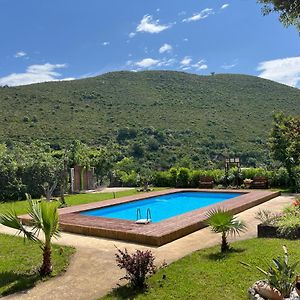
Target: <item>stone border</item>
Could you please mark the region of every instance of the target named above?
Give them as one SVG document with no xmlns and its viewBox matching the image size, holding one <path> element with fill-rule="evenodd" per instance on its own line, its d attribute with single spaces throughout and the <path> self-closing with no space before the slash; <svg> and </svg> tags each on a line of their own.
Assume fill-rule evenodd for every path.
<svg viewBox="0 0 300 300">
<path fill-rule="evenodd" d="M 59 209 L 60 222 L 60 226 L 63 231 L 91 236 L 95 236 L 126 241 L 155 246 L 160 246 L 189 234 L 207 226 L 205 222 L 207 218 L 207 212 L 209 209 L 221 207 L 235 214 L 267 201 L 280 195 L 280 192 L 274 192 L 266 190 L 252 191 L 238 190 L 174 189 L 166 190 L 146 193 L 114 199 Z M 136 224 L 132 221 L 108 218 L 87 216 L 79 214 L 79 212 L 101 208 L 123 203 L 131 202 L 149 198 L 156 196 L 184 191 L 207 192 L 219 193 L 217 192 L 243 193 L 243 195 L 234 198 L 180 215 L 155 223 L 151 223 L 146 225 Z M 27 214 L 19 217 L 25 223 L 30 223 L 30 218 Z"/>
</svg>

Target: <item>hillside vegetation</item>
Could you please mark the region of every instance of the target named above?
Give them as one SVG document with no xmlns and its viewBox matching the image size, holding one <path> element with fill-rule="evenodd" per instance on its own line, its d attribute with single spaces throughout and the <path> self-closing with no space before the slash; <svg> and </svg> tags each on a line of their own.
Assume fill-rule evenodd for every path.
<svg viewBox="0 0 300 300">
<path fill-rule="evenodd" d="M 143 72 L 115 72 L 80 80 L 44 83 L 25 86 L 0 88 L 0 104 L 1 108 L 0 129 L 0 142 L 23 141 L 28 142 L 39 139 L 49 142 L 53 145 L 66 145 L 70 140 L 78 139 L 89 144 L 110 145 L 114 143 L 133 156 L 153 160 L 165 155 L 168 166 L 179 158 L 183 160 L 186 155 L 194 161 L 202 161 L 213 160 L 222 154 L 242 152 L 246 158 L 260 161 L 267 156 L 266 141 L 271 128 L 272 114 L 278 110 L 293 115 L 300 115 L 300 90 L 252 76 L 227 74 L 210 76 L 203 76 L 171 71 L 145 71 Z"/>
</svg>

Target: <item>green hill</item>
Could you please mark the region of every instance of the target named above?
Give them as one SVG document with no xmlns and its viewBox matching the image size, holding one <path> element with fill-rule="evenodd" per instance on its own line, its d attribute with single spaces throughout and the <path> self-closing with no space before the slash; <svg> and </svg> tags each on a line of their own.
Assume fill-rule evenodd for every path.
<svg viewBox="0 0 300 300">
<path fill-rule="evenodd" d="M 129 149 L 133 141 L 146 149 L 151 149 L 151 142 L 155 152 L 161 146 L 161 152 L 167 151 L 168 155 L 181 152 L 181 158 L 186 150 L 188 155 L 208 155 L 206 159 L 212 159 L 225 151 L 234 152 L 241 151 L 249 153 L 254 150 L 253 158 L 258 156 L 257 152 L 264 151 L 267 137 L 270 131 L 273 112 L 280 111 L 294 115 L 300 115 L 300 90 L 252 76 L 223 74 L 211 76 L 203 76 L 171 71 L 145 71 L 143 72 L 115 72 L 80 80 L 44 83 L 17 87 L 0 87 L 1 116 L 0 121 L 0 141 L 28 141 L 39 139 L 62 145 L 73 139 L 79 139 L 87 143 L 108 145 L 116 141 L 120 128 L 118 143 L 134 154 L 135 149 Z"/>
</svg>

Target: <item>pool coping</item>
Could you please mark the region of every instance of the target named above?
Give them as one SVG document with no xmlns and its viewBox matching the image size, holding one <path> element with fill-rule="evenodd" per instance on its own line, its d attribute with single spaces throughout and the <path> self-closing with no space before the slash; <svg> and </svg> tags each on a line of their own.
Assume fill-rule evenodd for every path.
<svg viewBox="0 0 300 300">
<path fill-rule="evenodd" d="M 166 190 L 158 191 L 139 194 L 113 199 L 59 209 L 59 221 L 61 230 L 64 231 L 79 234 L 120 240 L 155 246 L 161 246 L 172 241 L 196 231 L 207 226 L 205 222 L 207 218 L 207 210 L 221 207 L 235 214 L 267 201 L 280 195 L 280 192 L 275 192 L 267 190 L 223 190 L 201 189 L 168 189 Z M 178 192 L 184 192 L 186 191 L 198 192 L 231 193 L 244 193 L 242 195 L 211 205 L 176 216 L 156 223 L 142 224 L 137 224 L 133 221 L 109 218 L 87 216 L 78 213 L 81 212 L 139 200 Z M 30 224 L 30 216 L 24 215 L 19 218 L 26 224 Z"/>
</svg>

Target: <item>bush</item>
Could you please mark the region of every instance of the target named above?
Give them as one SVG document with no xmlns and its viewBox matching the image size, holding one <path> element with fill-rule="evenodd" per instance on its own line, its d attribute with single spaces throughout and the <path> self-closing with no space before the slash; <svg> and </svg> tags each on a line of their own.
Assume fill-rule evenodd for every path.
<svg viewBox="0 0 300 300">
<path fill-rule="evenodd" d="M 171 185 L 171 177 L 169 172 L 165 171 L 160 171 L 162 172 L 158 172 L 154 173 L 153 178 L 153 184 L 157 187 L 170 187 Z"/>
<path fill-rule="evenodd" d="M 125 279 L 129 281 L 133 288 L 143 288 L 147 285 L 145 284 L 146 276 L 149 275 L 154 274 L 156 270 L 154 263 L 155 258 L 150 250 L 143 251 L 139 250 L 132 254 L 128 253 L 127 248 L 123 251 L 117 248 L 116 258 L 117 266 L 126 271 L 126 275 L 120 279 Z"/>
<path fill-rule="evenodd" d="M 252 179 L 255 177 L 260 176 L 264 176 L 269 177 L 270 174 L 269 173 L 266 169 L 262 168 L 242 168 L 241 170 L 242 176 L 243 178 L 247 178 Z"/>
<path fill-rule="evenodd" d="M 269 180 L 270 186 L 275 187 L 288 187 L 289 183 L 289 179 L 287 170 L 284 168 L 282 167 L 277 170 L 275 170 L 268 173 L 270 173 Z"/>
<path fill-rule="evenodd" d="M 177 186 L 182 188 L 189 187 L 190 172 L 188 168 L 180 168 L 177 177 Z"/>
</svg>

